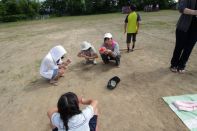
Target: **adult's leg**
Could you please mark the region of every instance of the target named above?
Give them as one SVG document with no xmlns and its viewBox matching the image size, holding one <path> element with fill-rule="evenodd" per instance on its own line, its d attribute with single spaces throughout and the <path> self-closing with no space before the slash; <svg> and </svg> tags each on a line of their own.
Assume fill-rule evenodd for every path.
<svg viewBox="0 0 197 131">
<path fill-rule="evenodd" d="M 179 61 L 178 68 L 180 70 L 184 70 L 184 69 L 189 58 L 195 44 L 196 44 L 197 40 L 197 31 L 196 31 L 192 30 L 194 31 L 189 31 L 189 33 L 188 42 L 185 44 L 183 52 L 181 57 Z"/>
<path fill-rule="evenodd" d="M 181 30 L 176 30 L 176 44 L 174 49 L 173 56 L 171 60 L 171 68 L 175 68 L 173 67 L 177 68 L 179 61 L 180 57 L 181 57 L 184 46 L 184 44 L 188 43 L 187 42 L 188 36 L 187 32 L 179 31 Z"/>
<path fill-rule="evenodd" d="M 102 54 L 101 53 L 101 57 L 104 63 L 107 64 L 109 63 L 108 55 Z"/>
</svg>

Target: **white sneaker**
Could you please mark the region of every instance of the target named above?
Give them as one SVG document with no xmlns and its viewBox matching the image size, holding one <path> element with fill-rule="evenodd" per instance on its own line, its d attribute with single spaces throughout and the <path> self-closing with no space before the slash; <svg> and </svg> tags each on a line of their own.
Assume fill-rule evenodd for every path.
<svg viewBox="0 0 197 131">
<path fill-rule="evenodd" d="M 96 60 L 93 60 L 93 64 L 96 65 L 97 64 Z"/>
</svg>

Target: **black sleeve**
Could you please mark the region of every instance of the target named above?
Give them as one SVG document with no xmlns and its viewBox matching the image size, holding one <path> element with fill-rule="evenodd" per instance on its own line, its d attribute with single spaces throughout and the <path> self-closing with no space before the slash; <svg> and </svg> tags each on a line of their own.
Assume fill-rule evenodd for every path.
<svg viewBox="0 0 197 131">
<path fill-rule="evenodd" d="M 181 13 L 183 13 L 185 8 L 187 7 L 187 0 L 179 0 L 179 4 L 178 8 Z"/>
<path fill-rule="evenodd" d="M 125 21 L 125 23 L 128 23 L 128 16 L 127 14 Z"/>
</svg>

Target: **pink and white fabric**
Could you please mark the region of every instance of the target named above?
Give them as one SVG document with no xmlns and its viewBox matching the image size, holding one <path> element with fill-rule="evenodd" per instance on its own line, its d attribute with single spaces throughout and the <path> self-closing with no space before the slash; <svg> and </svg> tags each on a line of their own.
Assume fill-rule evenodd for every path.
<svg viewBox="0 0 197 131">
<path fill-rule="evenodd" d="M 192 111 L 197 110 L 197 101 L 174 101 L 172 104 L 179 110 L 188 111 Z"/>
</svg>

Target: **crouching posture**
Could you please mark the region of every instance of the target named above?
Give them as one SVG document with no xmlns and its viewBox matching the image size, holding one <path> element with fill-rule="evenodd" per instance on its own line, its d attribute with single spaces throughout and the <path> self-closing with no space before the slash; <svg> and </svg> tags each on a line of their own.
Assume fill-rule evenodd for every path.
<svg viewBox="0 0 197 131">
<path fill-rule="evenodd" d="M 67 67 L 71 62 L 71 60 L 70 59 L 66 59 L 68 60 L 64 62 L 63 60 L 67 52 L 66 51 L 61 45 L 59 45 L 54 47 L 53 47 L 44 58 L 42 61 L 40 69 L 40 73 L 44 78 L 49 79 L 51 84 L 53 84 L 57 83 L 58 79 L 63 76 L 64 76 L 65 71 L 67 68 Z"/>
<path fill-rule="evenodd" d="M 77 96 L 77 95 L 71 92 L 70 92 L 63 94 L 59 99 L 57 105 L 57 107 L 51 108 L 48 110 L 47 114 L 50 120 L 52 129 L 54 131 L 98 131 L 97 120 L 98 114 L 97 103 L 99 103 L 95 100 L 89 99 L 85 99 L 78 97 Z M 86 108 L 82 110 L 80 110 L 80 105 L 86 105 Z"/>
<path fill-rule="evenodd" d="M 106 33 L 104 36 L 104 43 L 99 50 L 101 56 L 104 63 L 107 64 L 108 64 L 110 60 L 115 60 L 116 64 L 116 66 L 119 66 L 120 64 L 120 54 L 119 47 L 118 43 L 113 40 L 112 38 L 112 34 L 110 33 Z"/>
<path fill-rule="evenodd" d="M 98 55 L 94 47 L 89 43 L 85 41 L 81 44 L 81 50 L 78 54 L 78 57 L 82 57 L 85 58 L 85 63 L 83 64 L 87 64 L 91 63 L 95 65 L 97 64 L 96 59 L 97 57 L 98 59 Z"/>
</svg>

